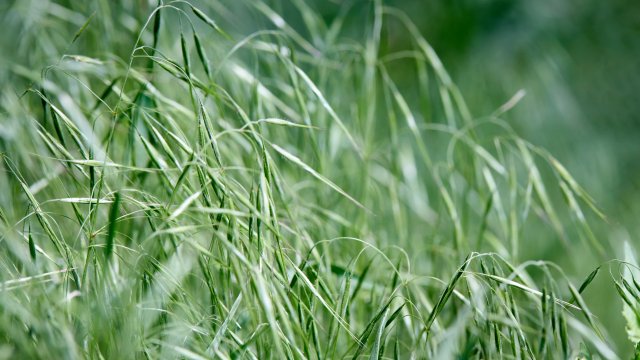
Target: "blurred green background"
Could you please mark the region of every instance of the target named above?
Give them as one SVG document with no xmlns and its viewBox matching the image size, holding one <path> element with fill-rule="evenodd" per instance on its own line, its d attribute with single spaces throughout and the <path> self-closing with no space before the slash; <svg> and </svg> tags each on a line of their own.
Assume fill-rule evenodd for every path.
<svg viewBox="0 0 640 360">
<path fill-rule="evenodd" d="M 638 249 L 640 205 L 640 28 L 640 2 L 628 0 L 542 0 L 538 1 L 462 0 L 457 1 L 389 0 L 384 3 L 405 11 L 418 26 L 425 37 L 433 46 L 465 97 L 474 117 L 488 116 L 523 88 L 527 94 L 518 105 L 503 116 L 520 136 L 548 150 L 564 164 L 575 177 L 593 196 L 609 220 L 592 223 L 598 240 L 618 250 L 608 254 L 608 258 L 621 258 L 622 241 L 628 240 Z M 1 0 L 0 9 L 0 91 L 20 92 L 29 85 L 16 71 L 16 64 L 33 70 L 57 62 L 61 54 L 75 52 L 79 47 L 86 56 L 101 56 L 106 48 L 125 59 L 131 50 L 132 38 L 157 1 L 97 1 Z M 631 344 L 626 340 L 620 302 L 609 279 L 602 275 L 587 291 L 586 299 L 624 352 L 631 352 Z M 329 23 L 338 16 L 345 16 L 344 33 L 360 38 L 371 18 L 369 1 L 305 1 Z M 548 259 L 560 263 L 579 282 L 602 260 L 585 257 L 584 266 L 569 257 L 582 256 L 581 252 L 566 255 L 561 245 L 539 247 L 530 239 L 523 239 L 523 259 Z M 286 17 L 286 21 L 305 35 L 305 24 L 294 6 L 295 0 L 270 1 Z M 406 48 L 411 38 L 391 25 L 383 38 L 384 51 Z M 416 85 L 414 67 L 395 66 L 393 70 L 401 91 L 409 93 Z M 253 16 L 224 23 L 229 33 L 243 33 L 268 26 L 254 21 Z M 99 14 L 91 27 L 75 45 L 63 49 L 55 44 L 66 43 L 93 12 Z M 242 2 L 222 1 L 227 6 L 243 6 Z M 0 136 L 13 130 L 0 126 Z"/>
<path fill-rule="evenodd" d="M 530 1 L 482 0 L 442 1 L 397 0 L 384 2 L 406 12 L 437 52 L 467 101 L 474 117 L 488 116 L 522 88 L 527 93 L 517 106 L 502 116 L 524 138 L 548 150 L 565 166 L 596 200 L 608 219 L 594 222 L 594 232 L 601 243 L 610 243 L 615 250 L 608 254 L 608 258 L 623 258 L 622 242 L 629 241 L 636 250 L 639 246 L 640 216 L 640 2 L 627 0 L 598 1 L 590 0 L 552 0 Z M 620 315 L 621 303 L 609 278 L 603 275 L 587 293 L 586 300 L 605 325 L 623 353 L 631 353 L 632 347 L 626 338 L 624 321 Z M 585 277 L 599 261 L 579 252 L 569 254 L 560 246 L 541 246 L 541 242 L 527 243 L 526 238 L 522 246 L 525 259 L 548 259 L 559 263 L 578 280 Z M 387 39 L 389 48 L 405 48 L 410 37 L 390 31 Z M 406 66 L 403 87 L 404 92 L 416 85 L 413 67 Z M 368 15 L 363 11 L 354 10 L 352 24 L 355 32 Z M 336 15 L 335 7 L 319 1 L 327 19 Z"/>
<path fill-rule="evenodd" d="M 521 136 L 551 151 L 594 196 L 611 221 L 607 229 L 623 227 L 631 234 L 637 234 L 640 187 L 640 3 L 628 0 L 596 1 L 590 0 L 532 1 L 477 0 L 445 1 L 396 0 L 384 2 L 406 12 L 417 25 L 439 55 L 465 97 L 474 116 L 479 117 L 489 115 L 522 88 L 527 92 L 524 99 L 504 116 Z M 389 37 L 390 47 L 403 49 L 409 39 L 401 33 L 391 33 Z M 325 4 L 317 7 L 329 18 L 336 15 L 336 6 Z M 367 15 L 356 8 L 353 20 L 354 32 Z M 413 69 L 407 67 L 404 88 L 410 88 L 415 80 Z M 539 254 L 546 257 L 554 255 L 552 249 L 547 253 Z"/>
<path fill-rule="evenodd" d="M 637 250 L 640 219 L 640 2 L 625 0 L 598 1 L 580 0 L 505 1 L 501 0 L 417 1 L 396 1 L 393 5 L 405 10 L 417 24 L 438 53 L 465 97 L 475 117 L 490 114 L 520 89 L 524 89 L 527 94 L 515 108 L 503 115 L 522 137 L 548 150 L 559 159 L 596 200 L 609 219 L 608 223 L 596 221 L 594 230 L 602 243 L 611 242 L 618 252 L 609 254 L 610 258 L 623 258 L 621 241 L 629 240 Z M 592 308 L 608 328 L 622 350 L 631 351 L 620 313 L 620 300 L 615 299 L 615 290 L 606 275 L 585 296 Z M 538 248 L 536 244 L 524 245 L 526 257 L 534 259 L 550 259 L 570 267 L 569 258 L 579 255 L 565 253 L 561 247 Z M 587 269 L 568 270 L 578 276 L 587 276 Z"/>
</svg>

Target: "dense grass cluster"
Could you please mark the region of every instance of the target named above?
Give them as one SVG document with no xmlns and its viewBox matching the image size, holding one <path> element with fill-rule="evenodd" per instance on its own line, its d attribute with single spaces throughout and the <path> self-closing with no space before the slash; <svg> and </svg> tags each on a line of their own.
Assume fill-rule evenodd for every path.
<svg viewBox="0 0 640 360">
<path fill-rule="evenodd" d="M 611 245 L 596 238 L 589 224 L 603 217 L 590 197 L 551 154 L 518 137 L 500 116 L 518 103 L 520 92 L 489 116 L 474 115 L 431 46 L 404 13 L 377 2 L 355 4 L 370 15 L 360 34 L 342 34 L 342 16 L 327 24 L 304 1 L 292 1 L 296 22 L 304 24 L 304 31 L 295 28 L 267 2 L 252 1 L 233 6 L 215 1 L 198 7 L 182 0 L 152 6 L 141 20 L 115 6 L 118 21 L 129 25 L 134 36 L 124 37 L 127 48 L 81 53 L 84 36 L 105 45 L 109 15 L 103 10 L 75 25 L 74 36 L 49 44 L 65 54 L 41 72 L 13 63 L 11 75 L 28 81 L 28 86 L 2 95 L 0 189 L 0 356 L 19 358 L 244 358 L 257 359 L 276 358 L 563 358 L 594 355 L 611 360 L 619 356 L 601 320 L 592 315 L 582 294 L 598 273 L 600 263 L 611 258 Z M 553 262 L 528 260 L 525 248 L 553 244 L 571 257 L 577 247 L 590 256 L 572 260 L 593 271 L 586 279 L 571 279 Z M 640 286 L 630 272 L 617 285 L 633 329 Z M 222 25 L 242 16 L 253 16 L 261 28 L 248 34 L 228 30 Z M 413 47 L 390 51 L 393 36 L 410 37 Z M 415 75 L 411 82 L 396 78 L 399 66 Z"/>
</svg>

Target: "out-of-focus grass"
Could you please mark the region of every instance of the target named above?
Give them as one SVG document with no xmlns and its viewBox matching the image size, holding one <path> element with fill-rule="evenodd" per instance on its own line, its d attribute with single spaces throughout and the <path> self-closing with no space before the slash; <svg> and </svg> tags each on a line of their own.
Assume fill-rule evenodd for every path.
<svg viewBox="0 0 640 360">
<path fill-rule="evenodd" d="M 427 34 L 465 95 L 471 107 L 485 113 L 491 113 L 501 100 L 519 89 L 526 89 L 527 95 L 518 106 L 504 116 L 522 135 L 549 150 L 563 162 L 597 200 L 609 218 L 609 222 L 593 224 L 600 239 L 614 239 L 617 243 L 613 256 L 624 257 L 620 240 L 627 240 L 638 246 L 640 189 L 640 148 L 637 143 L 640 133 L 640 104 L 637 100 L 640 89 L 640 74 L 637 70 L 640 56 L 640 8 L 634 1 L 523 1 L 509 2 L 503 1 L 423 2 L 400 1 L 396 3 L 420 22 L 422 30 Z M 614 295 L 611 284 L 598 282 L 590 299 L 597 314 L 611 323 L 614 331 L 622 329 L 620 312 L 610 305 Z M 535 244 L 530 255 L 535 258 L 552 258 L 564 264 L 567 256 L 553 247 L 540 248 Z M 616 339 L 624 340 L 624 332 L 614 332 Z"/>
<path fill-rule="evenodd" d="M 468 2 L 457 5 L 363 2 L 314 4 L 299 0 L 288 2 L 167 2 L 159 8 L 147 2 L 109 1 L 78 2 L 20 1 L 1 4 L 4 34 L 0 39 L 3 51 L 0 150 L 3 154 L 0 205 L 2 212 L 2 279 L 0 334 L 2 355 L 29 357 L 234 357 L 265 358 L 408 357 L 559 357 L 592 352 L 611 359 L 632 349 L 622 333 L 623 323 L 608 321 L 623 308 L 610 278 L 591 271 L 601 265 L 612 270 L 621 296 L 628 299 L 631 323 L 638 293 L 630 273 L 620 280 L 614 257 L 623 257 L 621 237 L 610 235 L 633 216 L 603 194 L 615 185 L 602 169 L 621 163 L 620 149 L 604 140 L 579 146 L 598 131 L 588 107 L 603 108 L 610 103 L 590 101 L 579 72 L 591 42 L 572 42 L 571 30 L 585 27 L 580 21 L 556 30 L 558 13 L 540 5 Z M 592 189 L 610 221 L 604 221 L 589 194 Z"/>
<path fill-rule="evenodd" d="M 593 224 L 599 239 L 615 239 L 616 244 L 613 256 L 624 257 L 620 241 L 627 240 L 637 245 L 640 211 L 640 148 L 637 143 L 640 133 L 640 102 L 636 101 L 640 90 L 640 74 L 637 70 L 640 56 L 640 8 L 635 2 L 627 0 L 602 1 L 479 1 L 433 2 L 398 0 L 390 3 L 406 11 L 432 43 L 476 114 L 490 114 L 505 100 L 522 88 L 528 94 L 514 109 L 503 115 L 519 133 L 553 153 L 589 191 L 607 214 L 609 222 L 597 222 Z M 614 331 L 623 327 L 619 311 L 609 306 L 615 294 L 610 283 L 596 283 L 592 297 L 595 312 L 613 324 Z M 548 258 L 570 266 L 567 255 L 553 246 L 542 247 L 534 241 L 527 254 L 532 258 Z M 412 72 L 399 68 L 397 74 L 408 84 L 414 83 Z M 396 31 L 391 46 L 402 46 L 406 41 L 402 31 Z M 614 337 L 624 344 L 624 332 L 618 331 Z M 332 7 L 321 7 L 330 18 Z"/>
</svg>

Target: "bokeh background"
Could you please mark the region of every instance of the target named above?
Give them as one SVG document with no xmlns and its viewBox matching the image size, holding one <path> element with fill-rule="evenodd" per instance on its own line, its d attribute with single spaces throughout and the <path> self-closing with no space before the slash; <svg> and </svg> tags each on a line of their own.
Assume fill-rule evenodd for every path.
<svg viewBox="0 0 640 360">
<path fill-rule="evenodd" d="M 399 8 L 408 14 L 435 49 L 465 97 L 474 117 L 488 116 L 522 89 L 527 93 L 517 106 L 503 116 L 520 136 L 548 150 L 561 161 L 594 198 L 609 219 L 592 223 L 598 240 L 612 246 L 607 258 L 622 258 L 622 241 L 628 241 L 639 249 L 640 217 L 640 3 L 632 0 L 549 0 L 527 1 L 485 0 L 386 0 L 385 4 Z M 42 68 L 56 62 L 62 54 L 75 52 L 74 47 L 81 48 L 90 56 L 109 48 L 124 59 L 131 50 L 131 39 L 155 5 L 155 1 L 104 1 L 0 0 L 0 92 L 22 92 L 30 83 L 20 72 Z M 608 277 L 601 275 L 587 291 L 585 298 L 610 332 L 622 352 L 631 352 L 631 344 L 626 340 L 620 302 Z M 548 259 L 565 266 L 568 273 L 578 281 L 586 276 L 600 261 L 578 251 L 568 255 L 561 246 L 546 242 L 542 246 L 531 239 L 523 239 L 523 259 Z M 371 17 L 368 1 L 351 1 L 345 14 L 343 1 L 304 0 L 328 22 L 339 16 L 345 16 L 345 34 L 361 35 Z M 291 0 L 271 1 L 277 10 L 286 16 L 288 23 L 304 33 L 305 26 Z M 416 86 L 414 68 L 400 64 L 392 69 L 402 91 L 410 94 Z M 390 52 L 407 46 L 410 37 L 390 27 L 383 42 L 383 51 Z M 224 23 L 229 33 L 244 33 L 268 25 L 256 22 L 254 16 Z M 64 48 L 57 45 L 68 41 L 93 12 L 100 14 L 75 45 Z M 5 136 L 13 130 L 0 124 L 0 136 Z M 583 267 L 573 258 L 585 255 Z"/>
<path fill-rule="evenodd" d="M 488 116 L 520 90 L 526 91 L 526 96 L 512 109 L 502 116 L 524 138 L 548 150 L 565 166 L 596 200 L 609 219 L 593 223 L 598 241 L 613 245 L 609 258 L 623 258 L 622 242 L 629 241 L 636 249 L 640 247 L 640 79 L 640 3 L 630 0 L 545 0 L 537 1 L 473 0 L 447 1 L 396 0 L 384 2 L 406 12 L 437 52 L 467 101 L 474 117 Z M 620 313 L 621 303 L 609 278 L 605 276 L 597 280 L 587 294 L 587 302 L 607 327 L 622 353 L 630 353 L 632 349 L 624 330 L 624 321 Z M 556 247 L 531 238 L 522 244 L 526 259 L 549 259 L 562 265 L 577 278 L 586 276 L 599 260 L 579 251 L 569 254 L 558 243 Z M 394 68 L 397 76 L 405 80 L 400 85 L 406 92 L 415 86 L 415 75 L 412 66 Z M 410 39 L 402 33 L 390 31 L 387 41 L 388 51 L 405 48 Z M 316 5 L 328 20 L 337 15 L 335 4 L 317 0 Z M 355 34 L 370 13 L 354 10 L 350 23 Z M 576 263 L 575 258 L 582 256 L 584 260 Z"/>
</svg>

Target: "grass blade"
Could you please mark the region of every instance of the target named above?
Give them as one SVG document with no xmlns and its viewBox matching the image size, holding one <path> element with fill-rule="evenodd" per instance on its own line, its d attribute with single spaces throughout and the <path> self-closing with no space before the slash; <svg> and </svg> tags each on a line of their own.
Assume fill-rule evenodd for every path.
<svg viewBox="0 0 640 360">
<path fill-rule="evenodd" d="M 111 258 L 113 251 L 117 226 L 121 196 L 119 192 L 114 192 L 113 202 L 110 207 L 109 216 L 109 220 L 107 236 L 105 250 L 105 254 L 107 261 Z"/>
</svg>

